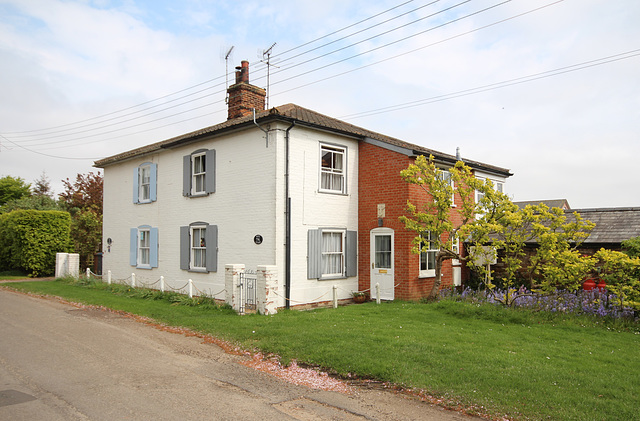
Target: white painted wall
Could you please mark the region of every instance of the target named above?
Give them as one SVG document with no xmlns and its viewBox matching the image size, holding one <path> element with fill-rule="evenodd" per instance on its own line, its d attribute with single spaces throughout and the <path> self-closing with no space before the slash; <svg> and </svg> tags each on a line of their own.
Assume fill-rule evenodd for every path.
<svg viewBox="0 0 640 421">
<path fill-rule="evenodd" d="M 224 299 L 224 264 L 245 264 L 248 270 L 256 270 L 258 265 L 277 265 L 281 286 L 278 306 L 284 306 L 285 238 L 285 194 L 284 190 L 285 158 L 285 123 L 270 126 L 269 147 L 265 146 L 264 133 L 255 128 L 167 150 L 106 167 L 104 171 L 104 250 L 103 271 L 112 270 L 113 280 L 126 280 L 134 271 L 137 283 L 152 284 L 164 275 L 166 283 L 174 288 L 183 286 L 189 278 L 193 279 L 197 289 Z M 331 301 L 332 285 L 338 285 L 339 298 L 350 298 L 350 292 L 357 289 L 357 277 L 329 280 L 307 280 L 307 230 L 325 227 L 358 230 L 358 199 L 357 176 L 358 145 L 356 140 L 298 126 L 290 130 L 290 195 L 292 199 L 292 305 L 318 301 Z M 218 270 L 207 274 L 180 270 L 179 227 L 200 221 L 218 226 Z M 200 148 L 216 149 L 216 192 L 206 197 L 187 198 L 182 196 L 182 157 Z M 319 192 L 320 141 L 347 147 L 347 195 L 336 195 Z M 129 265 L 129 229 L 147 224 L 159 229 L 159 266 L 152 269 L 138 269 Z M 146 204 L 132 204 L 133 169 L 144 162 L 158 163 L 157 201 Z M 257 233 L 265 239 L 261 245 L 254 244 L 253 239 Z M 114 241 L 107 250 L 107 237 Z"/>
<path fill-rule="evenodd" d="M 128 161 L 105 168 L 104 197 L 104 226 L 103 230 L 105 249 L 103 271 L 111 270 L 114 279 L 126 279 L 135 271 L 137 281 L 151 283 L 164 276 L 166 282 L 175 288 L 184 285 L 189 278 L 193 279 L 197 288 L 208 293 L 216 293 L 224 290 L 224 264 L 229 263 L 245 263 L 248 269 L 256 270 L 258 264 L 276 264 L 276 240 L 275 148 L 272 141 L 267 149 L 262 132 L 256 129 L 203 141 Z M 201 220 L 218 227 L 218 272 L 203 273 L 189 272 L 180 269 L 179 227 Z M 208 196 L 190 198 L 182 196 L 182 157 L 200 148 L 216 149 L 216 192 Z M 142 225 L 148 225 L 159 228 L 159 267 L 148 270 L 138 269 L 129 265 L 129 229 Z M 132 204 L 133 169 L 144 162 L 158 163 L 158 180 L 157 201 L 146 204 Z M 265 241 L 259 246 L 252 241 L 256 234 L 262 235 Z M 106 250 L 106 238 L 112 238 L 111 251 Z M 222 293 L 216 298 L 225 298 Z"/>
<path fill-rule="evenodd" d="M 328 301 L 332 299 L 332 285 L 338 285 L 339 299 L 350 298 L 351 292 L 358 289 L 358 278 L 321 280 L 307 279 L 307 233 L 308 229 L 327 228 L 338 228 L 357 231 L 358 227 L 358 145 L 357 140 L 335 135 L 321 131 L 308 129 L 296 126 L 291 131 L 290 171 L 291 175 L 290 195 L 292 199 L 292 260 L 291 293 L 292 305 L 309 302 Z M 347 173 L 346 177 L 347 194 L 341 195 L 319 192 L 320 176 L 320 146 L 322 142 L 347 147 Z"/>
</svg>

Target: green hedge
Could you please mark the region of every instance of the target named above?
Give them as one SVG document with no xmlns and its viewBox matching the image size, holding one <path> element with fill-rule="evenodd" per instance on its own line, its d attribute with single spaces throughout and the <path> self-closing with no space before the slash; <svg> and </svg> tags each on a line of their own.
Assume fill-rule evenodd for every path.
<svg viewBox="0 0 640 421">
<path fill-rule="evenodd" d="M 71 217 L 68 212 L 56 211 L 18 210 L 0 215 L 0 270 L 24 270 L 33 276 L 44 276 L 53 275 L 55 270 L 55 257 L 57 252 L 71 252 L 73 248 L 70 236 Z"/>
</svg>

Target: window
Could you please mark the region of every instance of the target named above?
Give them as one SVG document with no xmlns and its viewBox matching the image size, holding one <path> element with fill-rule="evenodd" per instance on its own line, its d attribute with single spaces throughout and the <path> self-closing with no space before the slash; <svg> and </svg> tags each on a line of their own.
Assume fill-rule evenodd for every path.
<svg viewBox="0 0 640 421">
<path fill-rule="evenodd" d="M 319 191 L 341 193 L 345 193 L 345 159 L 346 149 L 341 147 L 333 146 L 321 145 L 320 189 Z"/>
<path fill-rule="evenodd" d="M 140 229 L 138 233 L 139 233 L 138 253 L 138 266 L 148 266 L 150 262 L 149 257 L 150 250 L 149 231 L 148 229 Z"/>
<path fill-rule="evenodd" d="M 154 228 L 146 225 L 135 228 L 131 228 L 130 233 L 130 265 L 143 269 L 150 269 L 158 266 L 158 228 Z"/>
<path fill-rule="evenodd" d="M 203 153 L 192 156 L 192 195 L 201 194 L 205 193 L 206 157 L 207 156 Z"/>
<path fill-rule="evenodd" d="M 204 222 L 195 222 L 187 226 L 180 227 L 180 269 L 197 272 L 217 272 L 218 237 L 218 229 L 216 225 L 210 225 Z"/>
<path fill-rule="evenodd" d="M 308 231 L 308 279 L 330 279 L 350 277 L 357 275 L 357 231 L 350 231 L 342 229 L 317 229 Z"/>
<path fill-rule="evenodd" d="M 504 193 L 504 183 L 501 181 L 494 180 L 490 179 L 490 180 L 493 184 L 493 189 L 498 192 L 503 193 Z M 484 194 L 478 191 L 476 191 L 476 203 L 479 203 L 480 201 L 484 196 Z M 483 182 L 487 179 L 483 177 L 475 177 L 479 180 Z"/>
<path fill-rule="evenodd" d="M 335 232 L 331 231 L 322 231 L 322 276 L 342 276 L 344 272 L 344 231 L 339 231 Z"/>
<path fill-rule="evenodd" d="M 454 207 L 455 205 L 455 190 L 454 181 L 452 176 L 450 172 L 446 170 L 439 170 L 438 175 L 439 179 L 447 181 L 451 187 L 452 192 L 451 199 L 451 206 Z"/>
<path fill-rule="evenodd" d="M 436 255 L 439 250 L 436 244 L 435 239 L 432 233 L 429 231 L 423 234 L 423 240 L 420 244 L 421 251 L 419 256 L 420 268 L 420 277 L 431 277 L 435 276 Z"/>
<path fill-rule="evenodd" d="M 191 227 L 191 253 L 190 251 L 191 258 L 190 267 L 194 269 L 199 269 L 206 270 L 206 227 Z"/>
<path fill-rule="evenodd" d="M 203 196 L 215 192 L 215 173 L 216 169 L 215 150 L 201 149 L 183 157 L 183 195 L 188 197 L 191 196 Z"/>
<path fill-rule="evenodd" d="M 133 188 L 133 202 L 137 204 L 146 203 L 156 201 L 157 191 L 157 164 L 151 163 L 144 163 L 134 169 Z"/>
<path fill-rule="evenodd" d="M 375 235 L 375 253 L 374 260 L 375 268 L 385 268 L 389 269 L 392 268 L 392 252 L 391 235 Z"/>
</svg>

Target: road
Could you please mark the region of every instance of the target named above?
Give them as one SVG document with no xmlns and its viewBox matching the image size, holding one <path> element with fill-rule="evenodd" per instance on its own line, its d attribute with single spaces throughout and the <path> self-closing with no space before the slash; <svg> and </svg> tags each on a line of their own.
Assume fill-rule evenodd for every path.
<svg viewBox="0 0 640 421">
<path fill-rule="evenodd" d="M 203 343 L 203 339 L 163 331 L 116 313 L 88 308 L 79 308 L 51 299 L 37 298 L 0 288 L 0 420 L 239 420 L 423 420 L 466 421 L 479 419 L 443 409 L 406 396 L 379 390 L 355 389 L 350 393 L 329 392 L 291 383 L 241 364 L 249 357 L 225 353 L 218 345 Z"/>
</svg>

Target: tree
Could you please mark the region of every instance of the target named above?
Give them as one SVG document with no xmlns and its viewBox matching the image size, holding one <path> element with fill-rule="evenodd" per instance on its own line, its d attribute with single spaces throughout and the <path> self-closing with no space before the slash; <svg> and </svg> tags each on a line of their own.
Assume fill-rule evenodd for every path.
<svg viewBox="0 0 640 421">
<path fill-rule="evenodd" d="M 569 220 L 562 209 L 550 209 L 542 204 L 521 209 L 510 200 L 508 196 L 494 188 L 490 180 L 481 181 L 474 176 L 471 169 L 462 162 L 458 162 L 446 174 L 435 166 L 432 158 L 421 156 L 400 174 L 404 180 L 423 189 L 426 194 L 426 201 L 419 205 L 407 202 L 408 216 L 400 217 L 406 228 L 417 233 L 413 243 L 413 252 L 418 253 L 436 248 L 435 282 L 428 298 L 435 299 L 441 284 L 442 263 L 448 259 L 458 259 L 485 277 L 485 284 L 491 292 L 496 286 L 493 282 L 487 262 L 500 249 L 505 270 L 500 281 L 507 294 L 498 300 L 507 305 L 513 304 L 518 274 L 525 271 L 532 285 L 534 275 L 539 278 L 541 287 L 545 292 L 561 288 L 573 290 L 596 263 L 591 258 L 578 254 L 577 247 L 588 235 L 595 224 L 584 220 L 576 213 Z M 528 267 L 524 268 L 525 244 L 534 240 L 539 243 Z M 452 249 L 452 240 L 457 238 L 470 245 L 468 255 L 464 256 Z M 453 207 L 454 185 L 456 194 L 461 198 Z M 475 194 L 476 190 L 480 199 L 476 203 Z"/>
<path fill-rule="evenodd" d="M 60 204 L 54 199 L 46 195 L 31 195 L 33 196 L 28 196 L 17 199 L 10 200 L 2 206 L 0 206 L 0 214 L 7 213 L 16 210 L 26 210 L 30 209 L 37 210 L 64 210 Z"/>
<path fill-rule="evenodd" d="M 34 181 L 33 189 L 33 196 L 45 196 L 51 198 L 53 197 L 53 192 L 51 188 L 50 181 L 45 172 L 43 171 L 39 178 Z"/>
<path fill-rule="evenodd" d="M 7 176 L 0 178 L 0 207 L 11 200 L 19 199 L 30 195 L 30 185 L 25 183 L 23 179 L 19 177 Z"/>
<path fill-rule="evenodd" d="M 88 266 L 90 257 L 94 255 L 101 242 L 102 224 L 102 218 L 97 215 L 92 209 L 84 209 L 75 213 L 71 222 L 71 235 L 75 250 L 80 256 L 80 267 L 84 268 Z"/>
<path fill-rule="evenodd" d="M 635 237 L 621 242 L 622 251 L 631 257 L 640 257 L 640 237 Z"/>
<path fill-rule="evenodd" d="M 437 249 L 435 267 L 435 280 L 428 297 L 435 300 L 441 285 L 442 263 L 448 259 L 458 259 L 465 262 L 468 258 L 452 247 L 455 239 L 465 241 L 471 238 L 476 214 L 484 214 L 485 220 L 491 221 L 494 214 L 502 212 L 501 206 L 487 206 L 495 196 L 492 183 L 488 180 L 484 183 L 474 177 L 470 168 L 460 161 L 446 173 L 436 167 L 431 155 L 428 160 L 425 156 L 419 156 L 409 167 L 401 172 L 402 179 L 421 188 L 426 194 L 426 202 L 416 205 L 407 200 L 407 210 L 410 216 L 401 216 L 400 220 L 405 224 L 405 228 L 416 232 L 412 251 L 416 253 L 425 252 L 429 249 Z M 454 191 L 452 180 L 460 197 L 459 206 L 452 208 Z M 475 193 L 476 189 L 486 195 L 480 203 L 475 203 Z"/>
<path fill-rule="evenodd" d="M 626 306 L 630 307 L 637 311 L 640 310 L 640 257 L 631 257 L 625 253 L 601 248 L 594 256 L 598 261 L 598 266 L 601 278 L 605 280 L 607 284 L 607 288 L 617 296 L 621 310 Z"/>
<path fill-rule="evenodd" d="M 73 184 L 68 178 L 63 181 L 65 191 L 59 195 L 60 200 L 72 215 L 71 236 L 75 249 L 80 255 L 80 265 L 85 268 L 94 254 L 98 249 L 102 237 L 103 185 L 103 177 L 99 173 L 90 172 L 86 175 L 78 174 Z"/>
<path fill-rule="evenodd" d="M 72 214 L 78 210 L 85 209 L 93 209 L 97 215 L 101 217 L 103 206 L 102 202 L 103 198 L 103 177 L 98 173 L 89 172 L 87 175 L 77 174 L 76 180 L 72 183 L 68 178 L 62 181 L 64 185 L 64 192 L 58 194 L 60 198 Z"/>
</svg>

